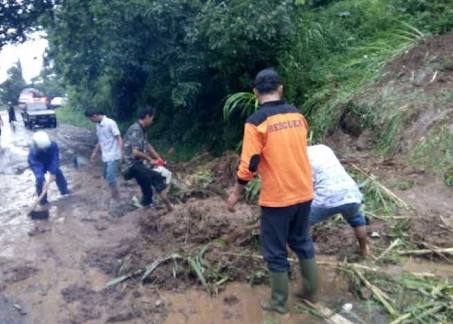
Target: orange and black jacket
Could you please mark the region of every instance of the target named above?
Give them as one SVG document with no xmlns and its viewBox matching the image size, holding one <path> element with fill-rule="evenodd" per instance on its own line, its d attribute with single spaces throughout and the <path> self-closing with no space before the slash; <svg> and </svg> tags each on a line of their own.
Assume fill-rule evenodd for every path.
<svg viewBox="0 0 453 324">
<path fill-rule="evenodd" d="M 244 130 L 244 137 L 240 163 L 237 175 L 239 184 L 244 185 L 259 173 L 262 182 L 259 203 L 263 207 L 284 207 L 312 200 L 313 198 L 312 176 L 306 148 L 308 128 L 307 123 L 303 115 L 296 109 L 283 100 L 263 103 L 256 112 L 247 119 Z"/>
</svg>

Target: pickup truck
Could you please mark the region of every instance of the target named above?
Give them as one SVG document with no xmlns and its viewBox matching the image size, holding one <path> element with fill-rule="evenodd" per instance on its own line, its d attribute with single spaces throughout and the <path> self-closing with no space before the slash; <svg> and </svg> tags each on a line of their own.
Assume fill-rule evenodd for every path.
<svg viewBox="0 0 453 324">
<path fill-rule="evenodd" d="M 22 110 L 21 114 L 25 127 L 31 129 L 36 126 L 40 126 L 51 127 L 55 128 L 57 125 L 56 115 L 54 110 L 48 109 L 47 105 L 43 103 L 38 102 L 34 103 L 26 103 Z"/>
</svg>

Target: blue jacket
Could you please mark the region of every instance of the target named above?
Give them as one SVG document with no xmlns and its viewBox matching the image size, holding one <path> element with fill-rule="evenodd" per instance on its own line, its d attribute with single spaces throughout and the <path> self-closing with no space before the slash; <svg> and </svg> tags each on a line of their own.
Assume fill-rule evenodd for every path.
<svg viewBox="0 0 453 324">
<path fill-rule="evenodd" d="M 59 149 L 57 144 L 52 141 L 50 146 L 46 149 L 42 150 L 38 150 L 34 145 L 30 148 L 28 158 L 28 162 L 30 167 L 35 174 L 44 174 L 48 171 L 55 176 L 59 167 Z"/>
</svg>

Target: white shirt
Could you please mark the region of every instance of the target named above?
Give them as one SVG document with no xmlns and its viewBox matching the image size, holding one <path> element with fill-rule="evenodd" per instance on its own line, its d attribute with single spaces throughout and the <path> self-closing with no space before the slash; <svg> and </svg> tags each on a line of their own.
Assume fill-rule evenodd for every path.
<svg viewBox="0 0 453 324">
<path fill-rule="evenodd" d="M 103 115 L 101 122 L 96 124 L 96 132 L 100 146 L 102 154 L 102 162 L 108 162 L 122 159 L 121 158 L 121 149 L 118 143 L 117 136 L 120 136 L 120 132 L 117 125 L 115 121 Z"/>
<path fill-rule="evenodd" d="M 308 156 L 312 167 L 313 177 L 313 181 L 315 196 L 312 205 L 316 207 L 325 208 L 330 208 L 351 203 L 361 203 L 362 199 L 362 195 L 356 183 L 347 173 L 331 149 L 324 145 L 315 145 L 307 147 Z"/>
</svg>

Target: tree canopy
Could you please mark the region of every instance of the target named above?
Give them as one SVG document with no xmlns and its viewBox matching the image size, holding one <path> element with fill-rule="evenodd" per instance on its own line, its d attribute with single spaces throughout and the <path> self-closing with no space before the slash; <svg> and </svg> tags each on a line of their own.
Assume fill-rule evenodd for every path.
<svg viewBox="0 0 453 324">
<path fill-rule="evenodd" d="M 5 104 L 9 102 L 13 103 L 13 104 L 17 103 L 20 93 L 26 85 L 25 81 L 22 74 L 22 68 L 19 60 L 15 65 L 8 69 L 7 74 L 7 80 L 0 84 L 0 101 Z"/>
<path fill-rule="evenodd" d="M 297 5 L 292 1 L 199 1 L 179 0 L 157 1 L 147 0 L 133 1 L 111 0 L 73 0 L 63 2 L 45 22 L 50 44 L 49 56 L 54 62 L 56 72 L 64 77 L 73 105 L 82 108 L 93 103 L 121 120 L 132 118 L 136 107 L 145 102 L 156 106 L 158 112 L 158 122 L 155 131 L 170 140 L 190 141 L 193 136 L 210 134 L 209 141 L 215 145 L 222 129 L 222 103 L 227 93 L 241 89 L 250 90 L 250 82 L 257 70 L 277 64 L 280 52 L 285 48 L 288 38 L 293 34 L 292 13 Z"/>
<path fill-rule="evenodd" d="M 39 24 L 38 22 L 39 18 L 45 14 L 51 14 L 53 8 L 57 2 L 56 0 L 23 0 L 19 1 L 15 0 L 0 0 L 0 50 L 5 44 L 17 42 L 22 42 L 26 40 L 26 34 L 39 28 Z"/>
<path fill-rule="evenodd" d="M 254 75 L 262 68 L 274 67 L 283 75 L 286 95 L 310 118 L 324 107 L 337 104 L 335 96 L 343 100 L 382 66 L 386 59 L 417 40 L 419 28 L 428 33 L 445 32 L 452 29 L 451 8 L 448 0 L 381 0 L 343 0 L 339 1 L 323 0 L 166 0 L 93 0 L 37 1 L 3 1 L 0 31 L 0 45 L 6 42 L 23 40 L 27 30 L 42 25 L 48 36 L 49 46 L 46 56 L 48 64 L 44 82 L 51 83 L 54 89 L 64 87 L 69 97 L 71 108 L 82 110 L 93 104 L 124 123 L 131 122 L 138 106 L 145 103 L 155 106 L 157 113 L 153 136 L 184 145 L 202 142 L 209 149 L 223 150 L 238 141 L 244 117 L 239 114 L 231 116 L 229 123 L 225 124 L 222 117 L 222 107 L 227 95 L 240 91 L 250 91 Z M 333 108 L 329 114 L 321 113 L 321 118 L 315 118 L 312 129 L 318 134 L 324 134 L 332 125 L 326 122 L 327 116 L 339 117 Z M 342 94 L 343 88 L 350 92 Z"/>
</svg>

